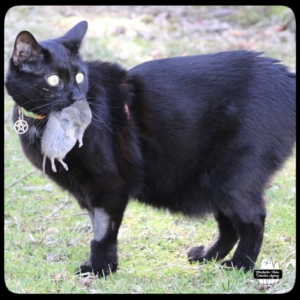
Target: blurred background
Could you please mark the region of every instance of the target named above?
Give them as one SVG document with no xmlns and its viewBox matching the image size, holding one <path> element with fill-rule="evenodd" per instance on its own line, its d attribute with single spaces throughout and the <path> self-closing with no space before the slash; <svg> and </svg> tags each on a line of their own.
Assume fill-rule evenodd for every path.
<svg viewBox="0 0 300 300">
<path fill-rule="evenodd" d="M 281 60 L 293 70 L 295 69 L 295 19 L 292 10 L 283 6 L 17 6 L 11 8 L 7 13 L 5 19 L 5 66 L 11 54 L 16 36 L 21 30 L 28 30 L 39 40 L 58 37 L 62 35 L 80 20 L 87 20 L 90 25 L 81 51 L 85 59 L 95 59 L 108 60 L 121 63 L 124 67 L 129 68 L 139 63 L 154 59 L 166 57 L 207 53 L 237 49 L 243 49 L 263 51 L 268 55 Z"/>
</svg>

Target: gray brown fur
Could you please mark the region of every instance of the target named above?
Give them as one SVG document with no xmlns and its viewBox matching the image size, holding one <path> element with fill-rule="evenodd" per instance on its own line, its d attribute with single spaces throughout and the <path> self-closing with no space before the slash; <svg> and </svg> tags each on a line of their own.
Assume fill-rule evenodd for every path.
<svg viewBox="0 0 300 300">
<path fill-rule="evenodd" d="M 77 140 L 78 140 L 80 148 L 83 144 L 82 140 L 85 130 L 90 123 L 92 115 L 88 103 L 85 101 L 77 101 L 70 106 L 65 108 L 60 112 L 54 112 L 50 113 L 48 119 L 41 143 L 41 147 L 43 155 L 43 174 L 45 174 L 45 168 L 46 158 L 50 157 L 53 172 L 57 172 L 54 160 L 57 159 L 68 172 L 68 166 L 63 160 L 66 155 L 75 145 Z"/>
</svg>

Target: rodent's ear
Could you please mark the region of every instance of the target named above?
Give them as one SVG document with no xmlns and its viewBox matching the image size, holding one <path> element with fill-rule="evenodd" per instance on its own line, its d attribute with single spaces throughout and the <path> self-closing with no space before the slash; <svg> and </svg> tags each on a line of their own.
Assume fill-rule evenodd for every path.
<svg viewBox="0 0 300 300">
<path fill-rule="evenodd" d="M 27 31 L 23 31 L 18 34 L 18 35 L 15 41 L 13 55 L 13 63 L 21 68 L 23 64 L 29 64 L 34 62 L 41 58 L 42 58 L 43 53 L 42 52 L 42 48 L 31 33 Z"/>
<path fill-rule="evenodd" d="M 88 26 L 88 25 L 87 21 L 81 21 L 71 29 L 63 36 L 59 38 L 58 37 L 58 41 L 62 43 L 63 45 L 69 49 L 74 52 L 78 52 L 81 43 L 86 33 Z"/>
</svg>

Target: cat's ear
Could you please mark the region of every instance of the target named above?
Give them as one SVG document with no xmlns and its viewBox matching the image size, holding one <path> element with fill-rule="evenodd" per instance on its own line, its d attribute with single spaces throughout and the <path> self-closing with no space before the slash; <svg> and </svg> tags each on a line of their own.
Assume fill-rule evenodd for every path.
<svg viewBox="0 0 300 300">
<path fill-rule="evenodd" d="M 15 41 L 14 47 L 13 56 L 12 56 L 14 64 L 17 66 L 21 66 L 25 63 L 27 62 L 29 63 L 35 61 L 40 58 L 42 57 L 42 48 L 38 43 L 31 33 L 27 31 L 23 31 L 18 34 L 18 35 Z"/>
<path fill-rule="evenodd" d="M 86 33 L 88 27 L 88 23 L 85 21 L 81 21 L 83 22 L 80 22 L 67 32 L 65 35 L 60 38 L 59 39 L 60 42 L 66 47 L 74 52 L 76 52 L 78 51 L 82 40 Z"/>
</svg>

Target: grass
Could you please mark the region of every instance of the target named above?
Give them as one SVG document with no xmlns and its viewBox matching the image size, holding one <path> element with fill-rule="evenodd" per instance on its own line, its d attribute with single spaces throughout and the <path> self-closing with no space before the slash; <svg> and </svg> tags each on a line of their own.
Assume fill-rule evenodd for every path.
<svg viewBox="0 0 300 300">
<path fill-rule="evenodd" d="M 191 220 L 179 215 L 172 215 L 165 211 L 158 211 L 133 201 L 127 208 L 119 236 L 119 256 L 120 262 L 119 271 L 106 279 L 90 280 L 74 276 L 75 270 L 89 254 L 89 245 L 92 235 L 89 219 L 79 208 L 74 198 L 66 201 L 67 194 L 52 184 L 53 192 L 39 191 L 37 187 L 49 187 L 48 179 L 41 178 L 41 173 L 37 171 L 14 186 L 5 190 L 5 281 L 8 289 L 16 293 L 256 293 L 275 292 L 279 290 L 289 291 L 293 286 L 295 275 L 276 288 L 260 291 L 259 284 L 250 273 L 246 274 L 236 270 L 232 272 L 220 269 L 219 263 L 211 262 L 201 266 L 188 264 L 186 254 L 188 247 L 202 243 L 207 244 L 216 232 L 216 224 L 210 216 L 204 220 Z M 259 261 L 264 257 L 271 257 L 278 262 L 286 277 L 294 273 L 294 266 L 285 264 L 295 258 L 295 177 L 295 160 L 293 156 L 288 162 L 283 170 L 276 175 L 272 188 L 266 193 L 269 199 L 265 238 Z M 23 187 L 36 187 L 34 192 L 24 191 Z"/>
<path fill-rule="evenodd" d="M 189 219 L 181 215 L 172 215 L 167 211 L 158 211 L 133 201 L 127 207 L 119 236 L 119 271 L 106 279 L 85 278 L 74 276 L 76 269 L 89 256 L 89 243 L 93 236 L 88 216 L 79 207 L 74 198 L 67 198 L 67 193 L 60 189 L 39 171 L 35 171 L 31 175 L 23 177 L 34 169 L 22 152 L 18 138 L 12 127 L 11 116 L 13 100 L 5 94 L 4 135 L 5 139 L 4 166 L 5 170 L 4 187 L 4 258 L 5 284 L 12 293 L 37 293 L 41 294 L 60 293 L 76 293 L 80 294 L 101 293 L 179 293 L 183 294 L 206 293 L 283 293 L 292 289 L 295 282 L 295 234 L 296 230 L 295 195 L 295 153 L 287 162 L 282 170 L 275 175 L 271 186 L 266 192 L 268 214 L 263 246 L 257 262 L 258 268 L 262 258 L 271 258 L 278 263 L 283 272 L 283 279 L 273 286 L 263 286 L 253 278 L 253 274 L 235 270 L 230 271 L 220 268 L 219 262 L 210 262 L 200 265 L 187 263 L 186 253 L 189 247 L 208 243 L 218 230 L 213 218 L 209 216 L 201 220 Z M 77 22 L 83 19 L 89 19 L 89 31 L 83 44 L 82 53 L 86 59 L 100 59 L 118 62 L 128 68 L 138 63 L 155 58 L 170 56 L 220 51 L 245 46 L 244 40 L 231 36 L 229 31 L 217 32 L 197 32 L 192 25 L 182 27 L 182 20 L 175 12 L 170 18 L 169 22 L 158 21 L 156 16 L 166 11 L 157 9 L 159 13 L 144 9 L 139 15 L 133 7 L 130 11 L 137 16 L 130 19 L 128 10 L 118 11 L 101 9 L 50 7 L 13 7 L 6 16 L 5 25 L 5 65 L 10 57 L 15 37 L 19 31 L 26 29 L 35 34 L 38 40 L 61 35 Z M 254 17 L 251 17 L 251 35 L 248 28 L 239 27 L 247 40 L 250 35 L 254 41 L 253 50 L 263 50 L 284 61 L 291 69 L 295 69 L 295 45 L 292 37 L 285 33 L 285 40 L 278 39 L 279 33 L 266 39 L 253 23 Z M 274 18 L 283 11 L 281 7 L 277 9 L 267 10 L 265 19 L 260 19 L 267 27 L 272 26 Z M 188 9 L 188 14 L 204 14 L 208 19 L 213 11 L 212 7 L 197 7 Z M 245 13 L 243 8 L 238 15 Z M 124 29 L 116 31 L 117 27 Z M 261 14 L 262 10 L 256 12 Z"/>
</svg>

